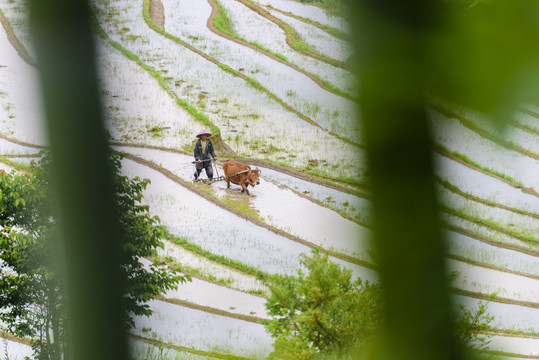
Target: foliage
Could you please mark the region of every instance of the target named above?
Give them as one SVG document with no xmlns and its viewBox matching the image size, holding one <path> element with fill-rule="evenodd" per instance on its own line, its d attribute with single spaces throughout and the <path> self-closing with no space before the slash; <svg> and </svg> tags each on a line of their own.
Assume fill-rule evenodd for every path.
<svg viewBox="0 0 539 360">
<path fill-rule="evenodd" d="M 48 170 L 50 163 L 46 155 L 40 166 L 34 168 L 30 174 L 0 173 L 0 268 L 1 272 L 0 293 L 0 320 L 5 323 L 8 331 L 19 336 L 29 336 L 35 339 L 33 346 L 38 359 L 59 359 L 65 349 L 65 336 L 62 282 L 60 265 L 57 260 L 61 253 L 55 246 L 56 223 L 48 187 Z M 122 240 L 122 277 L 125 287 L 124 305 L 125 327 L 134 326 L 131 315 L 148 315 L 152 313 L 146 302 L 162 292 L 175 287 L 177 283 L 187 279 L 171 272 L 152 265 L 147 271 L 139 261 L 140 257 L 150 256 L 152 249 L 163 244 L 159 241 L 166 233 L 156 217 L 149 217 L 149 207 L 141 204 L 142 194 L 149 181 L 136 178 L 132 179 L 119 174 L 121 155 L 113 155 L 111 161 L 114 173 L 115 201 L 120 213 L 120 221 L 124 236 Z"/>
<path fill-rule="evenodd" d="M 275 338 L 274 347 L 269 359 L 340 359 L 351 358 L 360 351 L 365 350 L 365 345 L 369 342 L 381 319 L 381 286 L 358 280 L 351 282 L 351 271 L 338 266 L 330 261 L 328 255 L 321 254 L 317 249 L 310 258 L 302 254 L 301 263 L 307 271 L 298 270 L 297 276 L 286 276 L 274 275 L 268 285 L 271 294 L 265 306 L 273 319 L 265 325 L 268 332 Z M 494 318 L 487 311 L 487 305 L 480 301 L 477 309 L 467 310 L 462 304 L 453 315 L 455 336 L 459 344 L 470 349 L 485 350 L 490 342 L 489 336 L 485 334 Z M 453 282 L 461 273 L 453 272 L 447 275 L 447 282 Z"/>
<path fill-rule="evenodd" d="M 490 336 L 481 334 L 490 329 L 489 324 L 494 320 L 494 316 L 490 315 L 487 311 L 487 306 L 484 302 L 480 301 L 476 310 L 467 310 L 463 305 L 459 305 L 460 312 L 456 316 L 454 321 L 456 329 L 455 333 L 458 341 L 465 347 L 472 348 L 479 350 L 487 350 L 487 346 L 491 341 L 489 340 Z"/>
<path fill-rule="evenodd" d="M 342 16 L 346 16 L 347 12 L 347 0 L 299 0 L 300 2 L 305 3 L 314 4 L 318 4 L 328 10 L 331 14 Z"/>
<path fill-rule="evenodd" d="M 213 21 L 216 28 L 220 31 L 231 36 L 236 37 L 238 36 L 234 30 L 232 26 L 228 15 L 228 11 L 221 6 L 220 2 L 216 1 L 218 7 L 218 11 Z"/>
<path fill-rule="evenodd" d="M 312 257 L 302 256 L 301 263 L 307 271 L 298 270 L 297 276 L 274 276 L 273 282 L 269 284 L 271 295 L 266 304 L 269 314 L 274 318 L 266 325 L 266 329 L 275 339 L 274 352 L 270 355 L 270 359 L 311 359 L 319 354 L 337 356 L 341 358 L 346 357 L 349 350 L 361 348 L 371 336 L 380 318 L 380 289 L 378 285 L 363 282 L 359 279 L 353 282 L 351 278 L 351 271 L 340 267 L 330 261 L 328 256 L 315 250 Z"/>
</svg>

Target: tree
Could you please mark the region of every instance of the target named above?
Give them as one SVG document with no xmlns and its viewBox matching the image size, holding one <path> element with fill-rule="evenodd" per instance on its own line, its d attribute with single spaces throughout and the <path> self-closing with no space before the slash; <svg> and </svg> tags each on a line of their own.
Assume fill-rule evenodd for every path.
<svg viewBox="0 0 539 360">
<path fill-rule="evenodd" d="M 272 294 L 265 305 L 273 319 L 266 326 L 266 330 L 275 338 L 274 349 L 269 359 L 350 359 L 367 348 L 366 345 L 372 342 L 372 337 L 382 321 L 382 312 L 381 297 L 383 285 L 364 282 L 359 278 L 355 281 L 351 281 L 351 271 L 341 267 L 330 261 L 328 255 L 323 255 L 315 250 L 310 258 L 302 254 L 301 262 L 306 272 L 298 269 L 297 276 L 274 276 L 268 286 Z M 452 322 L 455 326 L 454 339 L 461 346 L 476 350 L 485 350 L 489 342 L 488 336 L 479 335 L 489 329 L 489 324 L 495 318 L 487 312 L 487 305 L 481 301 L 476 309 L 467 309 L 462 305 L 453 311 Z M 458 273 L 451 273 L 448 281 L 454 280 Z"/>
<path fill-rule="evenodd" d="M 66 352 L 66 330 L 62 270 L 62 262 L 57 261 L 62 252 L 56 247 L 52 237 L 57 236 L 55 217 L 48 186 L 48 174 L 49 160 L 46 156 L 40 166 L 35 166 L 30 174 L 0 173 L 0 264 L 2 271 L 0 286 L 0 320 L 5 322 L 9 331 L 16 335 L 33 337 L 36 357 L 40 359 L 60 359 Z M 121 155 L 112 155 L 111 164 L 114 176 L 114 201 L 118 209 L 123 236 L 121 240 L 121 273 L 124 284 L 124 316 L 126 328 L 133 326 L 132 315 L 150 315 L 151 311 L 145 302 L 187 279 L 177 274 L 152 265 L 150 270 L 146 270 L 138 258 L 151 255 L 152 250 L 159 246 L 164 235 L 164 228 L 158 224 L 158 219 L 149 215 L 149 207 L 141 204 L 142 193 L 149 182 L 138 178 L 133 179 L 120 175 Z"/>
<path fill-rule="evenodd" d="M 301 263 L 308 273 L 298 270 L 297 276 L 274 276 L 269 286 L 271 295 L 266 304 L 269 314 L 275 318 L 266 325 L 266 329 L 275 339 L 274 352 L 270 355 L 270 359 L 311 359 L 317 355 L 334 356 L 340 359 L 348 356 L 351 349 L 361 348 L 371 336 L 380 318 L 380 302 L 379 285 L 363 282 L 359 278 L 355 281 L 351 281 L 351 271 L 332 263 L 327 256 L 314 251 L 312 257 L 302 256 Z"/>
</svg>

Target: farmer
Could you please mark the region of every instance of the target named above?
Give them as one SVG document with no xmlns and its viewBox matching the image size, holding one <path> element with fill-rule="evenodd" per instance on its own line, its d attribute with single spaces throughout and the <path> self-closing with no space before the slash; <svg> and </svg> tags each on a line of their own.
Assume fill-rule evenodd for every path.
<svg viewBox="0 0 539 360">
<path fill-rule="evenodd" d="M 211 162 L 211 158 L 216 161 L 216 156 L 214 150 L 212 142 L 208 138 L 212 135 L 207 130 L 203 129 L 195 136 L 200 139 L 196 142 L 194 150 L 194 155 L 196 163 L 196 170 L 194 176 L 196 181 L 197 180 L 202 170 L 205 169 L 208 179 L 212 181 L 213 175 L 213 171 Z"/>
</svg>

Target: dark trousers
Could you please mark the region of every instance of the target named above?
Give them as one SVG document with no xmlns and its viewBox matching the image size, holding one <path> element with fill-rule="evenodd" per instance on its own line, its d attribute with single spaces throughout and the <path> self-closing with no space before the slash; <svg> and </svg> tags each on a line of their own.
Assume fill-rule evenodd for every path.
<svg viewBox="0 0 539 360">
<path fill-rule="evenodd" d="M 202 170 L 205 169 L 208 179 L 212 180 L 213 176 L 213 172 L 212 163 L 211 161 L 205 161 L 207 162 L 197 163 L 196 164 L 196 171 L 194 175 L 197 180 Z"/>
</svg>

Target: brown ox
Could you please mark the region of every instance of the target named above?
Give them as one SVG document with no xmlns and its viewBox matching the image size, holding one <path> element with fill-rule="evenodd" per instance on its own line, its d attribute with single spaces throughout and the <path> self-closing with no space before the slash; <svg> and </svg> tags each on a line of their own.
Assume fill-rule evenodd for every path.
<svg viewBox="0 0 539 360">
<path fill-rule="evenodd" d="M 223 165 L 223 169 L 227 183 L 227 188 L 230 188 L 230 182 L 242 186 L 242 192 L 245 191 L 249 196 L 250 194 L 247 188 L 249 184 L 254 187 L 255 185 L 259 185 L 259 175 L 260 171 L 257 167 L 254 171 L 247 165 L 231 160 L 227 160 Z"/>
</svg>

